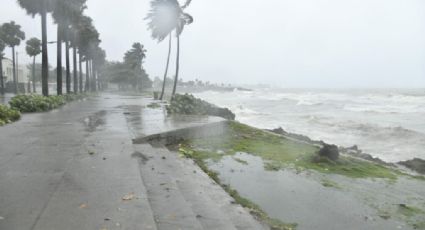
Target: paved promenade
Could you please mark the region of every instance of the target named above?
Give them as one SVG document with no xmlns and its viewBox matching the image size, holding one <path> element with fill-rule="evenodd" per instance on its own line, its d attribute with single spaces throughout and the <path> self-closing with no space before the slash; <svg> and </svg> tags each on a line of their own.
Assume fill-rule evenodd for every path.
<svg viewBox="0 0 425 230">
<path fill-rule="evenodd" d="M 112 94 L 103 94 L 80 102 L 74 102 L 52 112 L 24 115 L 21 121 L 0 128 L 0 230 L 103 230 L 122 229 L 133 230 L 140 229 L 181 230 L 192 229 L 266 229 L 244 209 L 233 203 L 231 198 L 190 160 L 181 158 L 164 148 L 155 148 L 148 144 L 133 144 L 131 140 L 149 135 L 219 121 L 215 118 L 202 118 L 194 119 L 166 117 L 162 109 L 150 109 L 145 107 L 151 100 L 137 96 L 127 96 Z"/>
</svg>

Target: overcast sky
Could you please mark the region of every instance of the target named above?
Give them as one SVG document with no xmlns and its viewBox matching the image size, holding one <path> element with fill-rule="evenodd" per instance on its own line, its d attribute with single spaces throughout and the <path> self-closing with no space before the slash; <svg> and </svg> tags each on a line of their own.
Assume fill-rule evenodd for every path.
<svg viewBox="0 0 425 230">
<path fill-rule="evenodd" d="M 425 0 L 194 0 L 187 11 L 195 17 L 195 23 L 186 28 L 182 37 L 181 76 L 186 80 L 198 78 L 204 81 L 232 83 L 253 84 L 260 83 L 285 87 L 425 87 Z M 167 41 L 159 44 L 151 39 L 144 18 L 149 9 L 149 0 L 88 0 L 88 9 L 85 13 L 92 18 L 101 35 L 102 46 L 106 51 L 108 60 L 122 60 L 123 55 L 133 42 L 140 42 L 145 45 L 148 51 L 145 67 L 151 77 L 162 76 L 167 52 Z M 0 0 L 0 23 L 13 20 L 21 24 L 28 37 L 40 36 L 40 19 L 27 16 L 24 10 L 19 8 L 15 0 Z M 49 24 L 49 40 L 54 42 L 56 35 L 56 26 Z M 55 45 L 49 45 L 50 62 L 55 65 Z M 17 50 L 24 56 L 24 44 Z M 10 51 L 6 49 L 6 55 L 10 57 Z"/>
</svg>

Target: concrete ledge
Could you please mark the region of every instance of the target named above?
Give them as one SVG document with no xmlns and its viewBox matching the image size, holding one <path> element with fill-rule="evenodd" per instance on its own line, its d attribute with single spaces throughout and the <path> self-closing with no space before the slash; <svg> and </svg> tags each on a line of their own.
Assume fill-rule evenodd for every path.
<svg viewBox="0 0 425 230">
<path fill-rule="evenodd" d="M 133 144 L 157 143 L 165 145 L 173 144 L 185 139 L 196 138 L 200 138 L 204 137 L 215 136 L 224 134 L 227 130 L 228 125 L 228 121 L 218 121 L 220 122 L 215 122 L 207 124 L 178 129 L 171 131 L 139 137 L 133 139 Z"/>
</svg>

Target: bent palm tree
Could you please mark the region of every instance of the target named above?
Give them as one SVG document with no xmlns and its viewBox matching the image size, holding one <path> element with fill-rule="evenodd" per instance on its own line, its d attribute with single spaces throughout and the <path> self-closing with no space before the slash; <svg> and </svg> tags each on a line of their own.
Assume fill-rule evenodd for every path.
<svg viewBox="0 0 425 230">
<path fill-rule="evenodd" d="M 32 73 L 33 85 L 32 83 L 33 89 L 33 93 L 37 92 L 36 91 L 35 82 L 35 64 L 36 56 L 40 54 L 42 52 L 41 49 L 41 41 L 37 38 L 32 38 L 26 42 L 26 50 L 27 54 L 31 57 L 33 57 Z"/>
<path fill-rule="evenodd" d="M 170 36 L 169 41 L 169 46 L 166 65 L 162 88 L 160 99 L 161 101 L 164 95 L 166 79 L 168 72 L 169 63 L 171 51 L 171 35 L 174 30 L 176 31 L 178 49 L 177 47 L 177 57 L 179 60 L 179 37 L 183 30 L 184 26 L 193 22 L 193 18 L 189 15 L 182 11 L 190 4 L 191 0 L 187 0 L 183 6 L 180 6 L 177 0 L 151 0 L 151 9 L 147 16 L 144 20 L 149 20 L 148 24 L 148 28 L 152 31 L 152 37 L 160 42 L 164 40 L 168 36 Z M 179 63 L 175 66 L 177 70 L 173 90 L 173 95 L 175 94 L 175 90 L 177 82 L 179 69 Z"/>
</svg>

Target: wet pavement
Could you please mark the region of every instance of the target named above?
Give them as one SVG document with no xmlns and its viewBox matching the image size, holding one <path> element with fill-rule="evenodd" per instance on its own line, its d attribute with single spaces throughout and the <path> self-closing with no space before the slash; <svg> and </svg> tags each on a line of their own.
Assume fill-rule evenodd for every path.
<svg viewBox="0 0 425 230">
<path fill-rule="evenodd" d="M 154 148 L 148 144 L 142 145 L 132 145 L 133 138 L 158 132 L 195 126 L 215 121 L 215 118 L 175 118 L 165 116 L 163 109 L 151 109 L 145 107 L 153 101 L 140 96 L 108 93 L 71 103 L 59 109 L 50 112 L 24 115 L 20 121 L 0 128 L 0 229 L 11 230 L 30 230 L 124 229 L 262 229 L 261 225 L 252 218 L 247 211 L 232 203 L 226 193 L 191 162 L 181 159 L 164 148 Z M 208 191 L 207 195 L 194 199 L 182 191 Z M 217 196 L 222 202 L 210 202 Z M 175 207 L 171 213 L 167 207 Z M 234 216 L 231 220 L 222 217 Z M 165 189 L 163 183 L 170 184 Z M 206 210 L 217 210 L 214 212 L 206 212 Z"/>
</svg>

